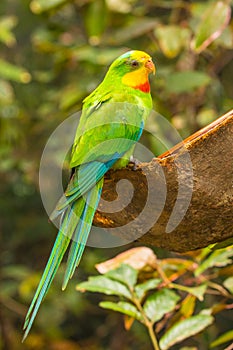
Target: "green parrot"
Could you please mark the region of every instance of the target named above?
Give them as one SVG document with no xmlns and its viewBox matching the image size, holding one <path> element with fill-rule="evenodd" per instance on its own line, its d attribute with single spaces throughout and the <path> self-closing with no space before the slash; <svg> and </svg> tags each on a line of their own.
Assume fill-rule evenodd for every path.
<svg viewBox="0 0 233 350">
<path fill-rule="evenodd" d="M 155 67 L 151 58 L 146 52 L 134 50 L 125 53 L 116 59 L 111 65 L 103 81 L 83 102 L 83 107 L 71 154 L 70 166 L 72 170 L 72 176 L 64 194 L 58 203 L 51 218 L 61 215 L 60 228 L 48 261 L 25 319 L 23 340 L 27 337 L 40 306 L 52 282 L 66 251 L 70 246 L 62 289 L 65 289 L 69 280 L 72 276 L 81 259 L 92 224 L 93 218 L 99 202 L 103 185 L 104 174 L 111 168 L 121 168 L 128 164 L 134 148 L 142 133 L 145 121 L 152 108 L 152 102 L 148 77 L 151 72 L 155 73 Z"/>
</svg>

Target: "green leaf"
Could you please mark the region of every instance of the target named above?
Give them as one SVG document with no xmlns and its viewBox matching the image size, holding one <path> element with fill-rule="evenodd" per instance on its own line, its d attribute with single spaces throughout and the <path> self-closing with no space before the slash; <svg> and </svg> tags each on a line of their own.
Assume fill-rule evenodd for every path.
<svg viewBox="0 0 233 350">
<path fill-rule="evenodd" d="M 80 62 L 85 61 L 83 62 L 88 62 L 93 65 L 96 66 L 100 65 L 105 66 L 110 64 L 115 58 L 115 57 L 119 56 L 124 53 L 123 49 L 114 48 L 110 48 L 106 49 L 102 48 L 100 49 L 96 47 L 88 45 L 87 47 L 87 45 L 77 49 L 79 50 L 73 50 L 73 55 L 76 60 Z"/>
<path fill-rule="evenodd" d="M 110 34 L 105 40 L 105 43 L 110 44 L 118 44 L 122 45 L 122 43 L 123 43 L 138 37 L 144 35 L 154 29 L 157 23 L 157 21 L 153 19 L 148 17 L 148 18 L 144 17 L 143 19 L 138 19 L 130 23 L 128 26 L 122 27 L 114 32 L 111 32 L 111 36 Z"/>
<path fill-rule="evenodd" d="M 114 295 L 123 296 L 130 299 L 131 297 L 130 291 L 128 289 L 125 285 L 117 281 L 115 281 L 111 279 L 104 276 L 96 276 L 88 278 L 88 281 L 84 282 L 81 283 L 76 286 L 77 291 L 86 291 L 97 292 L 102 293 L 108 295 Z"/>
<path fill-rule="evenodd" d="M 233 45 L 233 41 L 232 30 L 230 26 L 227 26 L 222 33 L 221 36 L 216 39 L 215 43 L 217 46 L 221 46 L 228 49 L 232 49 Z"/>
<path fill-rule="evenodd" d="M 105 301 L 98 304 L 103 308 L 108 309 L 119 312 L 134 318 L 140 321 L 142 320 L 142 317 L 140 313 L 135 306 L 130 303 L 121 301 L 117 303 Z"/>
<path fill-rule="evenodd" d="M 0 59 L 0 76 L 6 79 L 7 79 L 22 83 L 29 83 L 31 79 L 31 76 L 29 72 L 22 68 L 9 63 L 2 59 Z"/>
<path fill-rule="evenodd" d="M 149 290 L 154 289 L 161 283 L 161 279 L 151 279 L 143 283 L 136 285 L 135 290 L 135 292 L 138 298 L 141 299 L 142 299 Z"/>
<path fill-rule="evenodd" d="M 126 264 L 121 264 L 117 269 L 111 270 L 106 273 L 105 276 L 107 276 L 107 277 L 120 282 L 130 287 L 133 287 L 136 283 L 137 281 L 138 271 L 132 267 Z"/>
<path fill-rule="evenodd" d="M 219 1 L 215 2 L 212 2 L 208 8 L 203 15 L 202 20 L 198 27 L 194 38 L 191 45 L 194 50 L 199 53 L 212 43 L 215 39 L 219 37 L 228 24 L 230 19 L 231 11 L 230 5 L 223 1 Z"/>
<path fill-rule="evenodd" d="M 213 312 L 213 309 L 211 308 L 204 308 L 200 311 L 199 315 L 206 315 L 211 316 Z"/>
<path fill-rule="evenodd" d="M 54 9 L 62 5 L 67 2 L 69 2 L 66 0 L 33 0 L 30 4 L 31 11 L 37 14 Z"/>
<path fill-rule="evenodd" d="M 232 276 L 228 278 L 223 282 L 223 284 L 225 287 L 226 288 L 230 291 L 231 294 L 233 294 L 233 278 Z"/>
<path fill-rule="evenodd" d="M 233 249 L 233 237 L 231 237 L 227 239 L 214 245 L 212 249 L 212 250 L 216 250 L 224 248 L 231 246 L 232 246 Z"/>
<path fill-rule="evenodd" d="M 205 73 L 200 71 L 184 71 L 180 72 L 175 72 L 167 76 L 166 81 L 166 88 L 168 92 L 173 93 L 180 93 L 189 92 L 201 87 L 203 87 L 207 85 L 211 82 L 211 78 Z"/>
<path fill-rule="evenodd" d="M 231 330 L 221 335 L 210 344 L 211 349 L 212 348 L 220 345 L 229 341 L 232 341 L 233 339 L 233 330 Z"/>
<path fill-rule="evenodd" d="M 12 33 L 12 29 L 16 26 L 17 22 L 17 17 L 13 16 L 5 16 L 0 18 L 0 41 L 4 43 L 6 45 L 10 47 L 14 45 L 16 42 L 16 40 L 14 34 Z"/>
<path fill-rule="evenodd" d="M 187 289 L 189 289 L 189 293 L 195 296 L 201 301 L 203 301 L 205 292 L 206 292 L 207 287 L 207 283 L 206 285 L 205 283 L 201 285 L 196 287 L 191 287 Z"/>
<path fill-rule="evenodd" d="M 144 312 L 145 310 L 146 315 L 153 323 L 159 320 L 167 313 L 173 310 L 176 306 L 176 305 L 180 298 L 174 291 L 167 289 L 163 289 L 158 291 L 148 297 L 145 302 L 143 306 Z"/>
<path fill-rule="evenodd" d="M 187 45 L 189 41 L 190 33 L 189 29 L 174 25 L 168 25 L 164 26 L 160 26 L 155 29 L 155 34 L 159 42 L 159 45 L 164 54 L 165 55 L 170 58 L 174 58 L 175 57 L 180 53 L 181 49 Z"/>
<path fill-rule="evenodd" d="M 17 264 L 19 265 L 10 265 L 2 268 L 2 272 L 1 272 L 4 277 L 7 278 L 15 280 L 22 280 L 30 275 L 30 272 L 25 266 L 21 265 Z"/>
<path fill-rule="evenodd" d="M 201 285 L 196 287 L 189 287 L 182 285 L 177 284 L 173 284 L 173 288 L 184 291 L 191 294 L 197 298 L 201 301 L 203 301 L 203 297 L 205 292 L 207 288 L 207 283 L 206 285 L 205 283 Z"/>
<path fill-rule="evenodd" d="M 227 248 L 216 250 L 207 257 L 198 267 L 195 272 L 195 276 L 198 276 L 207 269 L 214 266 L 218 267 L 222 267 L 227 265 L 231 263 L 232 261 L 233 260 L 229 258 L 232 257 L 233 257 L 233 250 L 231 247 L 227 247 Z"/>
<path fill-rule="evenodd" d="M 13 89 L 9 82 L 8 81 L 0 80 L 0 102 L 5 103 L 11 103 L 13 102 L 14 94 Z"/>
<path fill-rule="evenodd" d="M 88 10 L 86 16 L 84 17 L 85 21 L 86 28 L 89 38 L 89 42 L 94 45 L 99 44 L 99 38 L 103 32 L 106 26 L 107 22 L 107 13 L 106 2 L 103 0 L 96 0 L 89 3 Z"/>
<path fill-rule="evenodd" d="M 166 350 L 168 349 L 175 344 L 180 342 L 185 339 L 190 337 L 200 332 L 207 327 L 213 323 L 214 319 L 212 316 L 208 315 L 196 315 L 181 321 L 175 324 L 162 336 L 159 343 L 161 350 Z"/>
</svg>

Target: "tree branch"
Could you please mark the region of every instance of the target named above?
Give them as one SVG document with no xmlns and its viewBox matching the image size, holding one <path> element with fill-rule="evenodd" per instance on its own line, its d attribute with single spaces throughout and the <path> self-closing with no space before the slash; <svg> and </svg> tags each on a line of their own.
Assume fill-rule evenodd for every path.
<svg viewBox="0 0 233 350">
<path fill-rule="evenodd" d="M 103 192 L 103 198 L 108 201 L 127 203 L 130 186 L 126 186 L 124 191 L 117 198 L 116 185 L 121 179 L 126 179 L 131 182 L 135 189 L 132 201 L 123 209 L 114 213 L 108 212 L 103 212 L 101 204 L 95 216 L 94 224 L 105 228 L 118 227 L 124 237 L 124 226 L 130 222 L 130 228 L 127 232 L 127 237 L 136 232 L 142 235 L 139 239 L 141 243 L 155 246 L 178 252 L 183 252 L 203 247 L 233 237 L 233 110 L 232 110 L 174 147 L 149 163 L 141 163 L 134 172 L 130 167 L 115 171 L 111 170 L 106 174 Z M 135 220 L 144 209 L 145 213 L 140 220 Z M 145 228 L 149 224 L 150 227 L 145 234 Z"/>
</svg>

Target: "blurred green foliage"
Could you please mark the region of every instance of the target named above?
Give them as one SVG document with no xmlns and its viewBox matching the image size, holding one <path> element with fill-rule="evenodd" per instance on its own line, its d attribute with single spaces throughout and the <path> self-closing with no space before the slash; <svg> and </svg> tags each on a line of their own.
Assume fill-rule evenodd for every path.
<svg viewBox="0 0 233 350">
<path fill-rule="evenodd" d="M 60 292 L 62 268 L 42 307 L 31 335 L 25 344 L 20 344 L 23 319 L 48 256 L 56 231 L 48 222 L 40 197 L 38 183 L 38 172 L 41 154 L 47 139 L 53 130 L 70 114 L 81 109 L 81 100 L 100 83 L 111 61 L 129 48 L 143 50 L 152 55 L 157 67 L 157 76 L 150 81 L 155 109 L 169 120 L 184 138 L 221 115 L 232 107 L 233 89 L 232 85 L 233 67 L 233 51 L 232 22 L 230 16 L 231 1 L 205 1 L 159 0 L 155 1 L 119 0 L 20 0 L 0 0 L 0 11 L 0 183 L 1 195 L 0 199 L 1 219 L 0 223 L 1 241 L 1 275 L 0 316 L 1 334 L 0 349 L 112 349 L 144 349 L 148 341 L 146 332 L 138 325 L 134 326 L 131 334 L 125 334 L 119 316 L 98 310 L 98 296 L 79 295 L 75 290 L 75 279 L 82 280 L 94 271 L 93 264 L 116 254 L 120 249 L 103 250 L 87 248 L 78 275 L 71 282 L 65 293 Z M 216 321 L 214 331 L 218 333 L 227 330 L 230 322 L 227 315 Z M 143 140 L 157 154 L 163 152 L 163 147 L 145 136 Z M 199 349 L 206 349 L 200 345 Z"/>
</svg>

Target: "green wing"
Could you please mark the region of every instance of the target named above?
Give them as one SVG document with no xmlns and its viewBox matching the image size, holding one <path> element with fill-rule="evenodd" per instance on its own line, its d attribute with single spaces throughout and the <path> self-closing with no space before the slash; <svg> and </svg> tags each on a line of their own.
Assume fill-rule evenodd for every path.
<svg viewBox="0 0 233 350">
<path fill-rule="evenodd" d="M 150 109 L 137 105 L 137 100 L 131 99 L 135 103 L 127 102 L 122 102 L 123 96 L 119 94 L 117 100 L 115 94 L 113 99 L 109 93 L 96 100 L 94 106 L 84 105 L 79 127 L 78 127 L 72 152 L 70 165 L 72 168 L 91 161 L 96 160 L 104 162 L 110 160 L 116 152 L 121 156 L 131 148 L 140 137 L 144 126 L 144 121 L 149 113 Z"/>
</svg>

